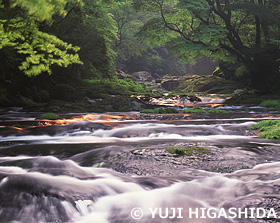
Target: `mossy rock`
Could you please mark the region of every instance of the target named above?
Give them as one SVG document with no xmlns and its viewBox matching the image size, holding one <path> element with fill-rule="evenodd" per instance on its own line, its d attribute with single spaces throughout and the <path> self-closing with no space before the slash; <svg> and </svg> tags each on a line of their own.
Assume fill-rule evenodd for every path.
<svg viewBox="0 0 280 223">
<path fill-rule="evenodd" d="M 59 115 L 58 115 L 54 113 L 47 113 L 42 115 L 38 118 L 40 119 L 47 120 L 56 120 L 60 118 Z"/>
<path fill-rule="evenodd" d="M 199 114 L 203 113 L 218 114 L 228 114 L 229 112 L 225 110 L 219 109 L 204 109 L 200 107 L 196 107 L 192 108 L 185 109 L 181 112 L 188 114 L 189 113 L 195 113 Z"/>
<path fill-rule="evenodd" d="M 259 106 L 263 107 L 272 108 L 280 108 L 280 101 L 278 100 L 265 100 L 261 102 Z"/>
<path fill-rule="evenodd" d="M 223 94 L 231 93 L 235 90 L 237 89 L 244 88 L 244 84 L 236 82 L 237 81 L 225 80 L 224 78 L 208 75 L 210 76 L 193 76 L 181 82 L 178 88 L 185 91 L 190 92 L 198 92 L 217 93 L 225 93 Z"/>
</svg>

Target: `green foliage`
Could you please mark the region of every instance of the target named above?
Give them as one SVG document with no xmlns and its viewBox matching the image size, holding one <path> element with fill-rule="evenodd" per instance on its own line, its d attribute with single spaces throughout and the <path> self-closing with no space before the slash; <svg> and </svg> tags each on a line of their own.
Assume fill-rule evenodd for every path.
<svg viewBox="0 0 280 223">
<path fill-rule="evenodd" d="M 235 71 L 235 76 L 238 77 L 242 77 L 248 73 L 248 70 L 246 66 L 245 65 L 238 67 Z"/>
<path fill-rule="evenodd" d="M 251 85 L 261 92 L 267 93 L 278 82 L 279 76 L 279 56 L 280 54 L 278 41 L 279 37 L 278 31 L 280 27 L 280 5 L 273 0 L 265 1 L 248 1 L 238 0 L 234 1 L 186 0 L 173 1 L 169 0 L 156 1 L 152 0 L 133 0 L 135 8 L 154 13 L 154 15 L 145 23 L 140 31 L 140 36 L 151 44 L 158 45 L 167 45 L 171 48 L 173 53 L 180 59 L 188 61 L 192 58 L 198 59 L 202 54 L 214 60 L 233 62 L 240 61 L 248 70 Z M 236 75 L 241 75 L 246 72 L 244 68 L 237 69 Z"/>
<path fill-rule="evenodd" d="M 154 46 L 150 44 L 145 40 L 139 39 L 138 34 L 142 27 L 147 21 L 153 17 L 153 14 L 148 12 L 136 11 L 132 8 L 131 1 L 124 1 L 117 7 L 111 7 L 111 11 L 114 16 L 115 21 L 117 26 L 117 32 L 118 38 L 115 42 L 114 47 L 117 53 L 116 60 L 116 65 L 117 69 L 123 70 L 127 73 L 131 73 L 143 70 L 148 71 L 151 73 L 156 73 L 163 76 L 164 74 L 169 73 L 179 74 L 181 75 L 186 73 L 186 71 L 184 63 L 178 62 L 174 57 L 170 57 L 170 53 L 164 45 L 160 45 Z"/>
<path fill-rule="evenodd" d="M 154 109 L 144 109 L 139 112 L 143 113 L 147 113 L 148 114 L 149 113 L 154 114 L 155 113 Z"/>
<path fill-rule="evenodd" d="M 274 108 L 280 108 L 280 101 L 278 100 L 265 100 L 261 102 L 259 106 L 263 107 Z"/>
<path fill-rule="evenodd" d="M 229 113 L 228 111 L 219 109 L 204 109 L 200 107 L 193 107 L 195 108 L 191 108 L 185 109 L 181 112 L 186 113 L 199 113 L 197 114 L 206 113 L 219 114 L 223 113 L 221 114 L 225 114 Z"/>
<path fill-rule="evenodd" d="M 189 109 L 185 109 L 184 108 L 183 113 L 199 113 L 199 114 L 203 113 L 207 113 L 208 112 L 204 109 L 200 108 L 187 108 Z"/>
<path fill-rule="evenodd" d="M 143 87 L 143 86 L 129 78 L 125 78 L 127 79 L 116 79 L 116 84 L 122 87 L 123 88 L 128 90 L 132 92 L 133 93 L 146 93 L 150 92 L 150 90 Z"/>
<path fill-rule="evenodd" d="M 91 88 L 96 92 L 106 94 L 113 94 L 111 95 L 120 94 L 118 95 L 126 94 L 130 95 L 131 94 L 138 94 L 151 93 L 150 89 L 147 89 L 142 86 L 138 83 L 128 78 L 126 79 L 120 79 L 112 78 L 114 79 L 105 78 L 103 79 L 89 79 L 84 81 L 89 84 L 90 84 Z"/>
<path fill-rule="evenodd" d="M 198 155 L 207 154 L 211 153 L 206 148 L 200 147 L 170 147 L 172 148 L 168 148 L 165 150 L 172 154 L 183 155 L 191 156 L 196 154 Z"/>
<path fill-rule="evenodd" d="M 165 108 L 161 107 L 159 108 L 154 109 L 154 113 L 157 114 L 164 114 L 165 112 Z"/>
<path fill-rule="evenodd" d="M 270 128 L 268 128 L 263 132 L 259 134 L 260 138 L 275 139 L 280 139 L 280 126 L 278 125 L 279 126 L 274 126 Z"/>
<path fill-rule="evenodd" d="M 251 126 L 252 131 L 253 130 L 258 130 L 256 129 L 263 130 L 263 128 L 268 127 L 269 127 L 277 125 L 280 125 L 280 120 L 265 120 L 258 122 L 258 123 Z"/>
<path fill-rule="evenodd" d="M 58 15 L 64 18 L 67 14 L 67 10 L 65 9 L 67 4 L 73 4 L 81 6 L 83 5 L 82 0 L 42 0 L 38 1 L 26 0 L 11 0 L 10 3 L 10 8 L 20 7 L 22 9 L 26 11 L 29 16 L 31 16 L 37 21 L 41 22 L 46 21 L 49 23 L 53 22 L 53 15 Z M 0 1 L 0 5 L 2 5 L 4 1 Z"/>
<path fill-rule="evenodd" d="M 58 115 L 54 113 L 45 113 L 47 114 L 42 114 L 39 118 L 39 119 L 50 120 L 56 120 L 60 118 L 59 115 Z"/>
<path fill-rule="evenodd" d="M 256 124 L 255 124 L 252 126 L 251 127 L 252 130 L 258 130 L 262 131 L 259 135 L 260 138 L 275 139 L 280 139 L 280 120 L 264 120 L 260 122 Z"/>
<path fill-rule="evenodd" d="M 82 64 L 77 53 L 80 47 L 75 47 L 61 40 L 57 37 L 48 33 L 40 31 L 38 24 L 38 22 L 45 22 L 51 25 L 53 16 L 57 14 L 64 17 L 68 11 L 65 10 L 66 4 L 75 3 L 71 0 L 66 1 L 62 0 L 51 1 L 35 2 L 24 0 L 17 0 L 15 1 L 11 1 L 11 4 L 0 10 L 1 19 L 0 20 L 0 50 L 1 50 L 7 47 L 11 47 L 20 55 L 21 61 L 19 68 L 21 70 L 28 76 L 35 76 L 44 72 L 51 74 L 51 66 L 55 64 L 59 66 L 66 67 L 72 63 Z M 13 14 L 14 7 L 19 11 L 18 15 Z M 77 1 L 75 4 L 81 4 L 81 1 Z"/>
</svg>

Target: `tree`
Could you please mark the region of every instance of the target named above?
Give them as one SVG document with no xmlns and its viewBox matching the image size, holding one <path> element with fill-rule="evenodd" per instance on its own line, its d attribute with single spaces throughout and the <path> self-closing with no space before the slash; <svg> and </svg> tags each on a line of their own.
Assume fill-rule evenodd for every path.
<svg viewBox="0 0 280 223">
<path fill-rule="evenodd" d="M 142 28 L 141 32 L 143 36 L 155 42 L 168 44 L 182 59 L 197 58 L 203 54 L 216 60 L 233 61 L 237 61 L 243 64 L 250 74 L 250 80 L 252 87 L 262 92 L 269 92 L 279 73 L 278 69 L 279 65 L 276 58 L 279 58 L 279 42 L 276 40 L 279 38 L 280 18 L 280 6 L 278 0 L 178 0 L 174 1 L 168 0 L 134 0 L 134 6 L 138 9 L 146 10 L 154 12 L 154 17 L 147 22 Z"/>
<path fill-rule="evenodd" d="M 141 28 L 153 15 L 152 13 L 139 11 L 138 12 L 134 10 L 131 0 L 120 1 L 116 7 L 112 7 L 110 10 L 114 16 L 117 28 L 117 38 L 114 45 L 114 49 L 117 53 L 115 67 L 126 72 L 131 73 L 139 71 L 144 70 L 148 71 L 153 74 L 163 75 L 167 74 L 185 74 L 185 63 L 176 61 L 176 59 L 170 56 L 170 52 L 163 45 L 155 46 L 150 44 L 144 40 L 139 40 L 137 34 L 141 29 Z"/>
<path fill-rule="evenodd" d="M 116 54 L 112 46 L 117 38 L 117 31 L 116 24 L 110 11 L 110 9 L 115 7 L 116 2 L 107 0 L 108 1 L 100 0 L 83 0 L 83 8 L 76 7 L 68 7 L 70 12 L 66 18 L 62 19 L 56 19 L 51 27 L 43 27 L 48 32 L 53 33 L 61 39 L 72 44 L 80 47 L 79 55 L 84 64 L 83 66 L 76 66 L 77 70 L 75 75 L 79 76 L 83 79 L 100 78 L 106 77 L 107 78 L 111 77 L 114 72 L 114 61 Z"/>
<path fill-rule="evenodd" d="M 51 26 L 54 16 L 57 15 L 63 17 L 67 16 L 67 12 L 66 7 L 71 4 L 82 6 L 81 0 L 76 1 L 72 0 L 42 0 L 38 1 L 26 0 L 0 0 L 0 50 L 5 53 L 5 48 L 8 48 L 12 50 L 18 55 L 19 65 L 19 69 L 29 76 L 35 76 L 43 72 L 47 72 L 51 75 L 51 67 L 54 63 L 65 68 L 70 64 L 75 63 L 82 64 L 77 53 L 80 47 L 76 47 L 61 40 L 54 35 L 44 32 L 39 29 L 39 26 L 44 23 Z"/>
</svg>

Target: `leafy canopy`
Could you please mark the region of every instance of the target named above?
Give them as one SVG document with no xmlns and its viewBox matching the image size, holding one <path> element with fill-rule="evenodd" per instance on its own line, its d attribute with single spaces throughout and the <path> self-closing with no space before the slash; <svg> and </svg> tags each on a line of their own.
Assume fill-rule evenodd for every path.
<svg viewBox="0 0 280 223">
<path fill-rule="evenodd" d="M 147 40 L 154 44 L 169 44 L 180 57 L 187 60 L 191 57 L 197 58 L 203 54 L 210 57 L 227 61 L 238 60 L 244 63 L 248 63 L 252 62 L 255 56 L 262 53 L 277 47 L 278 32 L 280 27 L 280 8 L 279 1 L 273 0 L 180 0 L 173 1 L 168 0 L 133 0 L 135 9 L 149 11 L 154 13 L 154 17 L 149 20 L 142 28 L 140 35 Z"/>
<path fill-rule="evenodd" d="M 22 0 L 12 0 L 10 1 L 0 1 L 0 50 L 6 47 L 12 48 L 20 55 L 21 61 L 19 68 L 21 70 L 28 76 L 35 76 L 43 72 L 47 72 L 51 75 L 51 65 L 56 64 L 60 66 L 66 67 L 70 64 L 77 63 L 82 64 L 77 53 L 80 47 L 75 47 L 61 40 L 57 37 L 48 33 L 40 31 L 39 24 L 44 22 L 51 26 L 54 14 L 64 17 L 67 13 L 66 6 L 70 4 L 77 4 L 82 6 L 81 0 L 76 1 L 72 0 Z"/>
</svg>

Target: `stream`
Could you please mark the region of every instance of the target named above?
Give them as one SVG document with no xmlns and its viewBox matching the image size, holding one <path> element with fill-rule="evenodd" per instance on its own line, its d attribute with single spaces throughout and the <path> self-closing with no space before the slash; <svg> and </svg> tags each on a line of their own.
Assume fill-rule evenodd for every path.
<svg viewBox="0 0 280 223">
<path fill-rule="evenodd" d="M 249 128 L 258 121 L 272 118 L 280 119 L 280 111 L 258 107 L 237 106 L 218 107 L 231 112 L 226 114 L 142 114 L 138 112 L 93 114 L 60 114 L 62 118 L 54 121 L 36 119 L 43 113 L 26 111 L 20 108 L 8 108 L 0 110 L 0 222 L 24 223 L 55 222 L 106 223 L 156 223 L 185 222 L 189 223 L 266 222 L 277 222 L 280 217 L 279 193 L 280 187 L 280 141 L 276 140 L 261 139 Z M 177 148 L 204 148 L 204 152 L 195 152 L 189 155 L 172 154 L 165 148 Z"/>
</svg>

